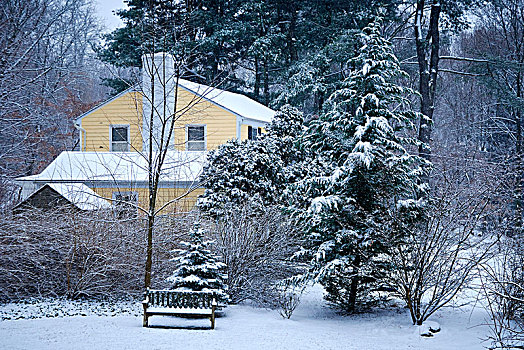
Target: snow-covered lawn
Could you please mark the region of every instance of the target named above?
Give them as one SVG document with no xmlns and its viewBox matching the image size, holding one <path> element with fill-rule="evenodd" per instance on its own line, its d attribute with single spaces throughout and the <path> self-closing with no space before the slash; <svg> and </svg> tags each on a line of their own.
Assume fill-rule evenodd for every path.
<svg viewBox="0 0 524 350">
<path fill-rule="evenodd" d="M 173 318 L 151 317 L 150 324 L 179 327 L 194 326 L 194 329 L 164 328 L 141 328 L 141 317 L 129 315 L 117 316 L 81 316 L 16 320 L 5 320 L 0 322 L 0 349 L 134 349 L 298 349 L 371 349 L 375 350 L 386 349 L 453 349 L 466 350 L 483 348 L 482 339 L 487 335 L 487 327 L 481 325 L 486 315 L 479 309 L 444 310 L 431 319 L 440 323 L 442 330 L 431 338 L 419 337 L 417 328 L 411 325 L 408 314 L 403 310 L 390 310 L 377 313 L 348 316 L 342 316 L 326 306 L 321 299 L 321 289 L 315 287 L 304 295 L 302 302 L 290 321 L 282 319 L 277 311 L 252 308 L 248 306 L 232 306 L 227 309 L 226 316 L 217 319 L 216 330 L 201 329 L 209 326 L 209 320 L 186 320 Z"/>
</svg>

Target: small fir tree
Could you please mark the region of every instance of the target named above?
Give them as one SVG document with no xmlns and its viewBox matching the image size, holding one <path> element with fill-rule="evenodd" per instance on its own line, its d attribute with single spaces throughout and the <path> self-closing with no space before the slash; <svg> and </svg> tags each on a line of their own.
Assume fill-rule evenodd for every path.
<svg viewBox="0 0 524 350">
<path fill-rule="evenodd" d="M 203 291 L 214 292 L 219 303 L 226 303 L 228 299 L 225 282 L 227 277 L 225 273 L 226 265 L 218 260 L 216 256 L 212 253 L 211 248 L 213 241 L 204 241 L 205 231 L 200 227 L 200 223 L 196 222 L 191 232 L 192 242 L 180 242 L 184 249 L 178 250 L 179 256 L 174 259 L 177 265 L 173 275 L 168 278 L 168 281 L 172 283 L 171 288 L 175 290 Z"/>
</svg>

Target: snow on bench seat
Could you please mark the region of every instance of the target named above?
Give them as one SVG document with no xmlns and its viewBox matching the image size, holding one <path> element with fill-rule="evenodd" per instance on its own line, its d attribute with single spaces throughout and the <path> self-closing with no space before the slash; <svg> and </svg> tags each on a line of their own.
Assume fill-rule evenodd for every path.
<svg viewBox="0 0 524 350">
<path fill-rule="evenodd" d="M 208 309 L 180 308 L 165 308 L 155 307 L 151 307 L 147 309 L 147 312 L 151 314 L 175 314 L 202 315 L 209 315 L 212 313 L 212 309 Z"/>
<path fill-rule="evenodd" d="M 211 329 L 214 329 L 215 323 L 215 312 L 217 303 L 213 292 L 195 291 L 156 290 L 151 290 L 148 288 L 145 294 L 145 298 L 143 302 L 144 313 L 143 326 L 148 328 L 148 317 L 153 315 L 172 316 L 180 316 L 209 317 L 211 324 Z"/>
</svg>

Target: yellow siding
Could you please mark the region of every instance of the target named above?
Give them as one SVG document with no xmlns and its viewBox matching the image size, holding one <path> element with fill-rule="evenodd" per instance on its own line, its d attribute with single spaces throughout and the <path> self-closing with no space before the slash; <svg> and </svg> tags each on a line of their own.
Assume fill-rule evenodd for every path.
<svg viewBox="0 0 524 350">
<path fill-rule="evenodd" d="M 130 125 L 130 131 L 131 151 L 142 151 L 142 145 L 141 129 L 142 121 L 142 95 L 138 92 L 130 92 L 110 102 L 87 115 L 81 121 L 81 125 L 86 131 L 86 143 L 86 147 L 85 151 L 109 151 L 110 135 L 110 125 Z"/>
<path fill-rule="evenodd" d="M 242 124 L 241 126 L 240 139 L 243 140 L 249 139 L 248 138 L 248 125 Z"/>
<path fill-rule="evenodd" d="M 161 212 L 162 214 L 186 212 L 193 208 L 199 195 L 203 194 L 204 189 L 200 188 L 195 189 L 189 193 L 187 189 L 183 188 L 159 188 L 156 206 L 157 210 L 165 204 L 174 199 L 187 193 L 185 197 L 176 202 L 170 204 Z M 111 201 L 113 192 L 123 191 L 121 192 L 130 191 L 138 192 L 139 207 L 146 209 L 149 207 L 149 192 L 147 188 L 94 188 L 93 190 L 99 195 Z"/>
<path fill-rule="evenodd" d="M 130 125 L 131 151 L 142 151 L 142 139 L 141 135 L 142 123 L 142 94 L 138 92 L 130 92 L 110 102 L 84 117 L 81 122 L 81 126 L 86 130 L 86 151 L 110 151 L 110 125 Z M 220 145 L 231 139 L 236 138 L 236 116 L 208 101 L 180 88 L 178 93 L 177 114 L 174 133 L 175 146 L 176 150 L 186 150 L 186 126 L 194 124 L 199 125 L 206 125 L 207 150 L 215 149 Z"/>
<path fill-rule="evenodd" d="M 83 118 L 80 125 L 86 130 L 86 151 L 96 151 L 101 152 L 110 150 L 110 125 L 130 125 L 131 150 L 142 150 L 142 138 L 141 134 L 142 124 L 142 95 L 138 92 L 129 92 L 94 111 Z M 186 126 L 194 124 L 206 125 L 207 133 L 207 149 L 211 150 L 231 139 L 236 137 L 236 116 L 229 112 L 180 88 L 177 111 L 181 112 L 175 123 L 174 139 L 176 150 L 186 150 Z M 199 195 L 203 193 L 204 189 L 198 188 L 176 203 L 169 204 L 162 213 L 186 212 L 193 208 Z M 98 195 L 111 200 L 114 191 L 133 191 L 138 192 L 140 207 L 148 208 L 148 188 L 92 188 Z M 185 188 L 160 188 L 158 195 L 157 208 L 187 192 Z"/>
<path fill-rule="evenodd" d="M 180 88 L 178 96 L 177 109 L 180 113 L 175 124 L 175 147 L 179 150 L 186 150 L 186 126 L 191 124 L 202 125 L 206 125 L 207 131 L 207 150 L 215 149 L 220 145 L 231 139 L 236 138 L 236 116 L 230 112 L 221 108 L 210 102 Z"/>
</svg>

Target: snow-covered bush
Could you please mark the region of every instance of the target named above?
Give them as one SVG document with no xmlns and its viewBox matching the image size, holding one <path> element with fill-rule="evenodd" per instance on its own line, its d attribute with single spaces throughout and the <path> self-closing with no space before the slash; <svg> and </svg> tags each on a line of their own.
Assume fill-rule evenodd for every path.
<svg viewBox="0 0 524 350">
<path fill-rule="evenodd" d="M 491 213 L 488 209 L 494 184 L 486 184 L 475 190 L 473 185 L 468 184 L 466 189 L 460 187 L 455 180 L 446 183 L 440 183 L 438 187 L 432 190 L 427 206 L 427 211 L 424 219 L 410 229 L 406 229 L 407 234 L 400 245 L 394 247 L 391 261 L 397 268 L 390 276 L 389 281 L 397 296 L 404 300 L 409 310 L 413 324 L 420 325 L 437 311 L 453 302 L 456 296 L 469 286 L 475 277 L 478 267 L 492 256 L 492 246 L 495 241 L 491 232 L 483 233 L 479 229 Z"/>
<path fill-rule="evenodd" d="M 119 218 L 111 211 L 83 212 L 60 208 L 42 210 L 36 209 L 23 211 L 16 215 L 7 214 L 0 217 L 0 301 L 18 300 L 30 297 L 66 297 L 71 299 L 84 298 L 119 297 L 128 294 L 138 296 L 143 292 L 144 280 L 143 268 L 145 253 L 145 244 L 143 235 L 144 223 L 141 218 Z M 155 287 L 162 287 L 172 263 L 169 261 L 171 252 L 181 238 L 187 235 L 193 216 L 183 216 L 165 217 L 156 224 L 158 235 L 155 239 L 153 273 Z"/>
<path fill-rule="evenodd" d="M 111 298 L 96 300 L 88 299 L 71 300 L 64 298 L 51 297 L 47 298 L 32 298 L 26 299 L 16 302 L 4 304 L 0 306 L 0 320 L 9 320 L 64 317 L 77 316 L 89 316 L 93 315 L 100 316 L 120 316 L 124 315 L 141 316 L 143 311 L 141 302 L 134 298 Z"/>
<path fill-rule="evenodd" d="M 278 288 L 278 294 L 277 305 L 279 309 L 279 313 L 282 317 L 286 319 L 290 319 L 295 310 L 299 305 L 301 300 L 301 296 L 305 288 L 305 284 L 300 281 L 297 283 L 296 279 L 290 278 L 292 279 L 287 279 L 279 283 Z"/>
<path fill-rule="evenodd" d="M 225 281 L 227 281 L 226 266 L 223 262 L 219 261 L 218 257 L 211 251 L 214 241 L 206 240 L 206 235 L 205 231 L 201 229 L 201 222 L 196 222 L 190 235 L 192 242 L 180 242 L 182 248 L 174 251 L 180 255 L 175 258 L 176 268 L 173 274 L 167 279 L 170 284 L 170 289 L 177 290 L 200 291 L 205 291 L 214 293 L 219 303 L 223 304 L 228 302 L 227 287 Z"/>
<path fill-rule="evenodd" d="M 489 340 L 493 349 L 520 349 L 524 343 L 524 238 L 517 235 L 512 237 L 504 237 L 498 247 L 498 254 L 488 262 L 483 264 L 481 272 L 482 280 L 481 289 L 484 295 L 483 302 L 490 317 L 487 323 L 490 328 Z"/>
<path fill-rule="evenodd" d="M 208 162 L 203 171 L 202 180 L 203 185 L 206 189 L 204 194 L 199 198 L 198 205 L 203 212 L 214 217 L 222 215 L 225 207 L 232 205 L 243 205 L 246 200 L 257 201 L 263 205 L 272 205 L 278 203 L 287 183 L 294 181 L 301 176 L 298 168 L 293 167 L 302 154 L 295 149 L 296 138 L 303 132 L 303 116 L 296 109 L 286 106 L 277 113 L 267 130 L 267 134 L 262 134 L 258 140 L 231 140 L 208 154 Z"/>
<path fill-rule="evenodd" d="M 139 229 L 140 223 L 134 220 L 122 221 L 117 220 L 112 212 L 103 211 L 91 212 L 83 212 L 57 208 L 56 210 L 26 210 L 16 215 L 5 215 L 0 221 L 0 299 L 4 301 L 30 297 L 65 296 L 72 299 L 98 297 L 131 293 L 137 293 L 142 285 L 142 276 L 141 269 L 143 253 L 142 238 Z"/>
</svg>

